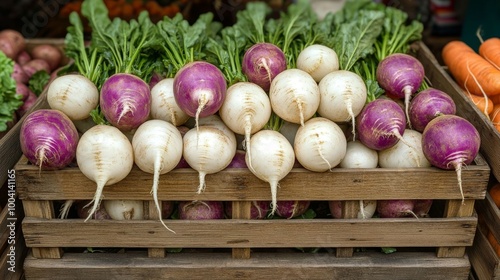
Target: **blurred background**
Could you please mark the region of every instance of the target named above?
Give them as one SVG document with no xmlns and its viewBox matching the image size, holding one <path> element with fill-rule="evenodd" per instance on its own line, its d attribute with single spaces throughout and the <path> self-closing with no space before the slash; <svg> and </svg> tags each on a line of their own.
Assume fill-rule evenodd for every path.
<svg viewBox="0 0 500 280">
<path fill-rule="evenodd" d="M 438 53 L 445 43 L 454 39 L 462 39 L 475 49 L 480 44 L 475 32 L 480 28 L 484 38 L 495 36 L 500 36 L 500 0 L 494 0 L 378 0 L 384 4 L 399 8 L 408 13 L 410 20 L 417 19 L 425 24 L 424 41 L 439 59 Z M 61 38 L 65 36 L 68 23 L 68 16 L 71 12 L 80 10 L 82 0 L 1 0 L 0 5 L 0 29 L 14 29 L 19 31 L 27 38 Z M 227 25 L 232 24 L 235 20 L 236 12 L 244 7 L 249 0 L 217 0 L 213 1 L 199 0 L 157 0 L 104 0 L 109 10 L 110 15 L 128 19 L 136 17 L 141 10 L 148 10 L 152 19 L 158 20 L 165 16 L 172 16 L 179 12 L 192 22 L 199 15 L 206 12 L 213 12 L 216 19 Z M 321 18 L 328 12 L 333 12 L 341 8 L 345 0 L 311 0 L 311 4 Z M 268 2 L 277 15 L 294 0 L 269 0 Z"/>
</svg>

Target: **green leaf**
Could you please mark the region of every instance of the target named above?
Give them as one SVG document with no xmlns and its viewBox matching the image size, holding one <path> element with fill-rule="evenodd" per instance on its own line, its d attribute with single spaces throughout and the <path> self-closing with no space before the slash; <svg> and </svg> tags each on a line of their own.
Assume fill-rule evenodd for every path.
<svg viewBox="0 0 500 280">
<path fill-rule="evenodd" d="M 390 247 L 383 247 L 382 246 L 381 251 L 386 254 L 390 254 L 396 252 L 397 250 L 396 248 Z"/>
<path fill-rule="evenodd" d="M 48 82 L 50 78 L 50 74 L 48 73 L 44 70 L 39 70 L 41 71 L 38 71 L 33 74 L 28 82 L 29 89 L 38 96 L 42 93 L 45 86 Z"/>
<path fill-rule="evenodd" d="M 13 116 L 15 112 L 23 103 L 22 96 L 16 93 L 16 81 L 12 78 L 12 74 L 14 69 L 14 61 L 7 57 L 4 53 L 0 51 L 0 132 L 6 131 L 7 127 L 7 123 L 13 120 Z"/>
</svg>

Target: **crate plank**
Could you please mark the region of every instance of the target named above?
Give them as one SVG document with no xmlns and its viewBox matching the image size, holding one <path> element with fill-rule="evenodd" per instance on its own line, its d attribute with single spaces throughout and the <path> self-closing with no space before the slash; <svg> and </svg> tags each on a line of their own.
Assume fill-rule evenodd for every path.
<svg viewBox="0 0 500 280">
<path fill-rule="evenodd" d="M 330 219 L 304 220 L 300 219 L 286 220 L 241 220 L 237 219 L 192 221 L 174 220 L 165 220 L 167 225 L 177 233 L 173 234 L 167 230 L 157 221 L 146 220 L 116 221 L 100 221 L 90 220 L 86 222 L 78 219 L 61 220 L 59 219 L 49 220 L 26 217 L 23 222 L 24 236 L 29 247 L 115 247 L 146 248 L 198 248 L 299 247 L 422 247 L 453 246 L 468 246 L 472 245 L 478 218 L 472 217 L 457 218 L 385 219 Z"/>
<path fill-rule="evenodd" d="M 457 109 L 456 114 L 467 119 L 477 128 L 481 138 L 481 152 L 484 157 L 491 167 L 492 173 L 499 182 L 500 180 L 500 157 L 496 156 L 500 153 L 500 134 L 482 112 L 462 93 L 460 88 L 450 75 L 443 69 L 427 46 L 422 41 L 417 44 L 416 58 L 421 61 L 424 67 L 426 77 L 431 82 L 431 86 L 441 90 L 449 94 L 455 102 Z"/>
<path fill-rule="evenodd" d="M 476 212 L 477 210 L 478 215 L 482 216 L 487 222 L 488 226 L 497 240 L 500 240 L 500 211 L 489 194 L 487 194 L 484 200 L 477 201 Z"/>
<path fill-rule="evenodd" d="M 500 261 L 499 258 L 494 251 L 486 237 L 481 230 L 477 230 L 474 240 L 473 246 L 469 247 L 467 252 L 470 258 L 470 261 L 478 280 L 500 280 L 499 265 Z"/>
<path fill-rule="evenodd" d="M 385 255 L 380 253 L 360 253 L 351 258 L 337 258 L 330 254 L 307 254 L 253 253 L 254 258 L 247 260 L 233 259 L 228 255 L 218 253 L 200 254 L 179 253 L 166 258 L 148 259 L 146 255 L 141 253 L 109 254 L 72 254 L 68 253 L 60 260 L 26 258 L 25 272 L 27 279 L 48 279 L 53 280 L 62 279 L 174 279 L 217 279 L 221 280 L 230 279 L 349 279 L 359 279 L 382 280 L 391 279 L 406 280 L 415 279 L 424 280 L 431 279 L 464 280 L 468 279 L 470 268 L 468 257 L 436 259 L 432 253 L 402 253 Z"/>
<path fill-rule="evenodd" d="M 398 169 L 380 168 L 357 170 L 338 168 L 323 173 L 311 172 L 298 167 L 281 180 L 278 195 L 279 200 L 319 200 L 406 199 L 462 199 L 455 174 L 453 170 L 443 170 L 432 168 L 412 168 Z M 200 200 L 239 201 L 268 200 L 270 196 L 269 184 L 255 177 L 248 169 L 229 169 L 206 176 L 206 190 L 200 194 L 196 194 L 198 185 L 198 173 L 191 169 L 178 169 L 160 176 L 158 196 L 158 200 Z M 85 200 L 92 199 L 97 185 L 82 174 L 77 167 L 67 168 L 63 170 L 40 172 L 36 166 L 26 164 L 26 160 L 22 158 L 16 166 L 19 195 L 21 199 L 32 200 Z M 153 176 L 141 171 L 135 165 L 130 174 L 122 181 L 104 188 L 103 195 L 106 199 L 127 199 L 150 200 Z M 484 199 L 490 171 L 487 164 L 469 165 L 463 170 L 462 179 L 464 196 L 468 199 Z"/>
</svg>

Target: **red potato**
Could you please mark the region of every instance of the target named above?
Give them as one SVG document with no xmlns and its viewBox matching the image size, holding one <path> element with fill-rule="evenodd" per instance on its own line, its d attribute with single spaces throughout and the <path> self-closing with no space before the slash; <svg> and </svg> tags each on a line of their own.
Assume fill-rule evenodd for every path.
<svg viewBox="0 0 500 280">
<path fill-rule="evenodd" d="M 35 104 L 37 100 L 37 96 L 31 91 L 30 90 L 28 98 L 26 99 L 21 107 L 16 110 L 18 111 L 16 111 L 19 118 L 20 118 Z"/>
<path fill-rule="evenodd" d="M 30 61 L 32 58 L 30 54 L 25 50 L 22 50 L 18 55 L 16 61 L 18 64 L 23 65 Z"/>
<path fill-rule="evenodd" d="M 62 53 L 56 46 L 48 44 L 42 44 L 34 47 L 31 51 L 31 56 L 35 59 L 42 59 L 48 62 L 50 69 L 49 73 L 53 70 L 57 68 L 60 64 L 61 63 L 63 54 Z"/>
<path fill-rule="evenodd" d="M 17 83 L 27 84 L 29 80 L 29 78 L 28 76 L 21 65 L 17 63 L 14 63 L 13 72 L 11 76 Z"/>
<path fill-rule="evenodd" d="M 35 58 L 30 61 L 24 65 L 22 67 L 25 72 L 29 78 L 35 73 L 41 70 L 45 70 L 47 73 L 51 73 L 51 69 L 49 64 L 46 60 L 40 59 Z"/>
<path fill-rule="evenodd" d="M 27 85 L 23 83 L 17 82 L 16 85 L 16 94 L 20 95 L 22 96 L 22 100 L 24 101 L 28 98 L 31 91 Z"/>
<path fill-rule="evenodd" d="M 15 30 L 9 29 L 4 30 L 0 31 L 0 50 L 4 52 L 10 59 L 16 60 L 18 55 L 21 51 L 25 50 L 26 44 L 25 39 L 21 33 Z"/>
</svg>

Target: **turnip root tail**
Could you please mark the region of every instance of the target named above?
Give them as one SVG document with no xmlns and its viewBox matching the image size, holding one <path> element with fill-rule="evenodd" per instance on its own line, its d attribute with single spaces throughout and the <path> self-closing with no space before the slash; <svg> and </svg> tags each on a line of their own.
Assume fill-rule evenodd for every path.
<svg viewBox="0 0 500 280">
<path fill-rule="evenodd" d="M 272 198 L 271 203 L 271 211 L 270 215 L 274 215 L 275 212 L 277 207 L 277 190 L 279 186 L 279 184 L 278 180 L 272 179 L 273 180 L 269 180 L 269 182 L 271 189 L 271 194 Z"/>
<path fill-rule="evenodd" d="M 264 68 L 266 72 L 269 83 L 271 83 L 272 79 L 272 71 L 269 66 L 268 63 L 267 59 L 263 58 L 261 58 L 260 60 L 259 58 L 258 69 Z"/>
<path fill-rule="evenodd" d="M 102 193 L 103 190 L 107 180 L 99 180 L 97 183 L 97 188 L 93 199 L 86 205 L 84 206 L 87 207 L 93 203 L 93 205 L 89 212 L 89 214 L 87 218 L 86 217 L 85 222 L 89 220 L 96 211 L 100 204 Z"/>
<path fill-rule="evenodd" d="M 457 176 L 458 186 L 459 186 L 462 199 L 462 204 L 465 204 L 465 200 L 462 185 L 462 180 L 461 173 L 463 164 L 463 160 L 459 160 L 452 162 L 452 163 L 455 168 L 455 169 Z"/>
<path fill-rule="evenodd" d="M 252 125 L 251 116 L 252 115 L 248 114 L 246 115 L 245 116 L 245 137 L 244 146 L 246 153 L 248 153 L 249 158 L 248 163 L 250 169 L 253 170 L 251 152 L 251 147 L 250 143 L 251 131 Z"/>
<path fill-rule="evenodd" d="M 205 180 L 206 172 L 200 171 L 199 172 L 199 184 L 198 188 L 197 193 L 200 194 L 205 190 L 206 185 Z"/>
<path fill-rule="evenodd" d="M 60 209 L 60 216 L 59 214 L 60 219 L 66 219 L 69 213 L 69 211 L 74 202 L 74 200 L 66 200 L 63 204 Z"/>
<path fill-rule="evenodd" d="M 159 204 L 157 191 L 158 193 L 158 188 L 160 172 L 162 168 L 161 166 L 162 164 L 162 159 L 160 154 L 159 152 L 155 159 L 154 166 L 153 182 L 152 191 L 153 197 L 158 213 L 159 220 L 166 229 L 175 234 L 175 231 L 171 230 L 164 222 L 162 218 L 162 212 Z"/>
<path fill-rule="evenodd" d="M 346 101 L 346 106 L 348 113 L 351 118 L 352 132 L 351 130 L 352 136 L 353 141 L 355 141 L 356 131 L 355 129 L 356 119 L 355 120 L 356 117 L 352 109 L 352 99 L 350 98 L 349 97 Z"/>
<path fill-rule="evenodd" d="M 362 217 L 362 219 L 366 219 L 366 217 L 364 209 L 364 202 L 363 200 L 359 200 L 359 205 Z"/>
<path fill-rule="evenodd" d="M 197 147 L 198 145 L 199 139 L 198 135 L 199 137 L 198 131 L 199 133 L 199 121 L 200 115 L 203 110 L 208 102 L 209 101 L 205 93 L 201 93 L 198 100 L 198 107 L 196 111 L 195 118 L 195 125 L 197 133 Z"/>
<path fill-rule="evenodd" d="M 123 116 L 130 112 L 134 112 L 136 111 L 135 102 L 136 101 L 129 97 L 124 97 L 123 106 L 124 104 L 124 106 L 118 117 L 117 121 L 118 125 Z"/>
<path fill-rule="evenodd" d="M 330 171 L 334 168 L 326 158 L 323 153 L 321 149 L 322 146 L 320 142 L 319 137 L 315 137 L 316 146 L 317 146 L 318 153 L 322 160 L 327 164 L 328 168 Z"/>
<path fill-rule="evenodd" d="M 412 129 L 409 112 L 410 102 L 411 97 L 413 93 L 413 88 L 410 86 L 405 86 L 403 90 L 405 95 L 404 101 L 405 105 L 405 111 L 407 123 L 410 129 Z"/>
</svg>

